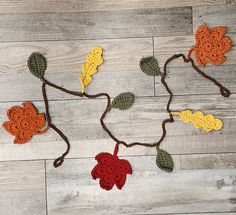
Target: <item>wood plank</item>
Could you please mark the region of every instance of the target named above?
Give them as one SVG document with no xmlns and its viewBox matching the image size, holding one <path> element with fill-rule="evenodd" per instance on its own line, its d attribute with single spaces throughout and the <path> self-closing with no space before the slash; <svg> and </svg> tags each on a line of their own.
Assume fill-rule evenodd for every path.
<svg viewBox="0 0 236 215">
<path fill-rule="evenodd" d="M 198 95 L 205 94 L 220 94 L 220 89 L 215 84 L 208 80 L 203 77 L 199 74 L 191 67 L 178 67 L 168 69 L 167 82 L 174 95 L 187 95 L 200 94 Z M 235 65 L 226 65 L 224 66 L 208 66 L 203 69 L 204 72 L 219 81 L 223 86 L 228 88 L 232 93 L 236 93 L 236 69 Z M 155 80 L 155 96 L 169 95 L 166 91 L 161 82 L 160 77 L 156 77 Z"/>
<path fill-rule="evenodd" d="M 235 33 L 236 31 L 236 6 L 235 1 L 233 5 L 223 5 L 199 7 L 194 7 L 193 10 L 193 24 L 194 32 L 198 27 L 200 25 L 206 22 L 210 27 L 217 26 L 224 26 L 228 27 L 228 32 L 231 33 Z"/>
<path fill-rule="evenodd" d="M 10 0 L 2 0 L 0 3 L 0 13 L 23 13 L 46 12 L 70 12 L 93 11 L 116 10 L 136 9 L 153 8 L 185 7 L 186 6 L 213 5 L 224 4 L 235 4 L 234 0 L 174 0 L 170 1 L 162 0 L 122 0 L 118 1 L 114 0 L 96 0 L 96 4 L 93 0 L 80 1 L 68 0 L 67 1 L 61 0 L 53 1 L 55 0 L 40 0 L 36 1 L 32 0 L 14 0 L 14 2 Z"/>
<path fill-rule="evenodd" d="M 154 54 L 155 56 L 158 60 L 160 67 L 164 67 L 164 65 L 165 61 L 173 55 L 175 54 L 184 53 L 186 56 L 191 47 L 195 45 L 195 40 L 193 35 L 189 35 L 187 36 L 179 36 L 159 37 L 155 37 L 154 40 Z M 227 65 L 236 64 L 236 49 L 234 44 L 232 48 L 232 49 L 224 55 L 228 58 L 227 59 L 223 64 L 223 65 Z M 176 59 L 176 60 L 172 62 L 167 66 L 170 67 L 187 67 L 190 65 L 188 64 L 183 62 L 182 59 Z M 236 41 L 236 34 L 226 34 L 230 37 L 231 37 L 232 41 Z M 223 25 L 228 26 L 229 30 L 231 31 L 233 30 L 230 30 L 232 28 L 227 22 Z M 194 54 L 192 54 L 192 58 L 194 58 Z M 201 22 L 198 26 L 202 24 Z M 208 67 L 207 65 L 206 68 Z"/>
<path fill-rule="evenodd" d="M 225 169 L 223 168 L 232 169 L 230 168 L 235 169 L 236 167 L 236 154 L 234 153 L 227 153 L 223 154 L 205 154 L 185 155 L 180 155 L 180 167 L 182 170 L 186 170 L 207 169 Z"/>
<path fill-rule="evenodd" d="M 47 162 L 47 173 L 48 203 L 49 215 L 66 215 L 85 214 L 106 214 L 108 210 L 110 214 L 150 214 L 189 213 L 220 212 L 225 213 L 235 211 L 235 187 L 236 169 L 208 170 L 200 170 L 196 171 L 186 170 L 176 170 L 171 174 L 163 172 L 157 169 L 155 162 L 155 157 L 133 157 L 127 158 L 133 167 L 133 175 L 128 175 L 126 183 L 121 191 L 114 187 L 111 191 L 107 192 L 103 190 L 99 187 L 99 182 L 92 179 L 89 173 L 96 163 L 94 159 L 79 159 L 67 160 L 66 164 L 60 168 L 56 169 L 51 166 L 51 162 Z M 109 201 L 114 198 L 117 201 Z"/>
<path fill-rule="evenodd" d="M 228 99 L 223 98 L 219 95 L 207 96 L 175 96 L 171 108 L 174 110 L 190 109 L 195 110 L 203 110 L 205 114 L 210 113 L 223 120 L 224 128 L 219 132 L 206 133 L 202 130 L 194 128 L 191 124 L 185 125 L 177 118 L 173 124 L 167 126 L 167 130 L 168 134 L 161 147 L 174 154 L 210 153 L 231 152 L 236 152 L 235 137 L 236 139 L 236 127 L 235 123 L 236 111 L 236 95 L 234 94 Z M 99 123 L 99 119 L 104 109 L 106 102 L 102 99 L 96 100 L 82 100 L 50 101 L 50 110 L 53 121 L 70 139 L 72 146 L 69 157 L 92 157 L 100 151 L 106 150 L 113 151 L 114 143 L 103 130 Z M 129 142 L 142 141 L 151 143 L 156 141 L 162 135 L 161 124 L 162 120 L 169 116 L 164 109 L 167 102 L 168 97 L 148 97 L 146 98 L 137 98 L 132 108 L 128 111 L 121 111 L 115 110 L 108 114 L 106 121 L 107 125 L 119 139 Z M 29 144 L 21 145 L 12 145 L 13 137 L 0 127 L 0 160 L 31 159 L 53 159 L 60 155 L 65 149 L 65 144 L 61 139 L 54 131 L 50 130 L 44 135 L 34 136 Z M 156 149 L 142 147 L 133 147 L 128 149 L 121 147 L 120 155 L 156 155 Z M 0 107 L 0 121 L 3 122 L 7 120 L 6 115 L 6 110 L 13 105 L 21 104 L 19 103 L 2 103 Z M 40 112 L 44 112 L 44 106 L 42 102 L 36 102 L 34 103 Z"/>
<path fill-rule="evenodd" d="M 153 77 L 149 77 L 142 73 L 139 67 L 139 62 L 142 57 L 152 55 L 153 51 L 152 38 L 142 38 L 140 39 L 123 39 L 101 40 L 65 41 L 57 42 L 53 41 L 49 42 L 33 42 L 11 43 L 4 43 L 0 44 L 0 52 L 1 56 L 0 63 L 0 101 L 42 100 L 41 87 L 41 82 L 30 73 L 27 66 L 27 60 L 32 52 L 41 52 L 46 56 L 48 63 L 48 68 L 45 75 L 48 80 L 72 90 L 80 90 L 80 84 L 79 77 L 82 65 L 85 61 L 87 55 L 93 47 L 100 46 L 104 48 L 104 59 L 105 63 L 99 67 L 99 72 L 94 77 L 93 81 L 88 88 L 88 92 L 92 93 L 107 92 L 113 97 L 124 91 L 128 91 L 135 92 L 137 96 L 147 96 L 154 95 Z M 49 88 L 49 99 L 62 99 L 75 98 Z M 6 94 L 6 89 L 8 93 Z"/>
<path fill-rule="evenodd" d="M 45 185 L 45 178 L 44 161 L 29 161 L 25 162 L 15 161 L 13 162 L 0 162 L 0 214 L 9 215 L 30 215 L 35 214 L 46 215 Z"/>
<path fill-rule="evenodd" d="M 220 213 L 216 212 L 218 213 L 199 213 L 191 214 L 193 213 L 188 213 L 188 215 L 236 215 L 236 213 L 232 212 L 233 213 L 229 212 L 224 213 Z M 185 214 L 178 214 L 180 213 L 176 214 L 177 215 L 187 215 Z"/>
<path fill-rule="evenodd" d="M 18 13 L 10 14 L 4 13 L 0 14 L 1 23 L 0 24 L 0 41 L 2 42 L 46 40 L 61 40 L 84 39 L 114 38 L 137 37 L 181 35 L 192 34 L 192 7 L 177 7 L 179 8 L 155 9 L 122 10 L 108 11 L 75 12 L 69 13 L 38 13 L 22 14 Z"/>
</svg>

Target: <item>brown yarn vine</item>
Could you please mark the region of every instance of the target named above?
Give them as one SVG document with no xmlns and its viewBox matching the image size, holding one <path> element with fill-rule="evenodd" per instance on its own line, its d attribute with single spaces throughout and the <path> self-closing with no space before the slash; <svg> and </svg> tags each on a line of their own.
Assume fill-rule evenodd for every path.
<svg viewBox="0 0 236 215">
<path fill-rule="evenodd" d="M 112 133 L 106 125 L 104 121 L 107 114 L 110 110 L 111 102 L 111 97 L 106 93 L 101 93 L 93 95 L 84 92 L 84 93 L 77 91 L 72 91 L 59 86 L 52 83 L 47 80 L 43 77 L 41 79 L 43 83 L 42 86 L 42 92 L 45 105 L 46 115 L 48 126 L 57 132 L 65 142 L 67 144 L 67 148 L 65 152 L 53 162 L 54 167 L 60 166 L 63 162 L 65 157 L 69 152 L 70 148 L 70 144 L 67 137 L 65 136 L 63 132 L 59 129 L 51 122 L 51 118 L 49 112 L 49 107 L 46 90 L 46 86 L 49 86 L 71 95 L 93 99 L 101 97 L 105 97 L 107 101 L 106 107 L 100 118 L 100 123 L 103 129 L 110 137 L 112 139 L 117 143 L 124 145 L 126 147 L 132 147 L 137 145 L 141 146 L 150 147 L 155 147 L 159 148 L 160 144 L 164 139 L 167 133 L 166 130 L 166 124 L 174 122 L 173 116 L 171 112 L 170 106 L 173 96 L 172 92 L 165 80 L 167 73 L 167 67 L 170 62 L 178 58 L 182 57 L 183 61 L 186 63 L 190 62 L 193 69 L 203 76 L 205 78 L 211 81 L 220 88 L 220 91 L 223 97 L 230 97 L 230 91 L 213 78 L 209 76 L 198 68 L 195 64 L 192 58 L 186 58 L 184 54 L 175 54 L 166 61 L 164 65 L 164 72 L 161 78 L 161 82 L 165 88 L 169 95 L 169 99 L 166 106 L 166 110 L 169 114 L 169 118 L 162 121 L 162 134 L 160 138 L 157 142 L 153 143 L 147 143 L 137 142 L 127 143 L 124 141 L 120 140 L 112 134 Z"/>
<path fill-rule="evenodd" d="M 153 56 L 140 59 L 140 69 L 147 75 L 152 76 L 161 76 L 161 83 L 165 88 L 169 95 L 168 101 L 165 108 L 170 117 L 163 120 L 161 125 L 162 129 L 162 133 L 158 141 L 153 143 L 137 142 L 128 143 L 116 137 L 106 125 L 104 121 L 107 114 L 113 109 L 125 110 L 132 107 L 135 97 L 132 93 L 128 92 L 121 93 L 111 101 L 110 95 L 106 93 L 100 93 L 92 95 L 85 92 L 86 88 L 92 81 L 93 75 L 97 73 L 99 66 L 104 62 L 102 56 L 104 50 L 100 47 L 96 47 L 88 54 L 85 62 L 82 66 L 82 70 L 80 75 L 81 91 L 73 91 L 59 86 L 51 82 L 44 78 L 44 74 L 47 68 L 47 62 L 44 56 L 39 53 L 32 53 L 28 60 L 28 67 L 31 73 L 42 81 L 42 92 L 45 109 L 46 114 L 39 113 L 31 102 L 25 102 L 20 106 L 14 106 L 9 109 L 7 113 L 9 120 L 3 123 L 3 127 L 11 134 L 15 136 L 14 144 L 23 144 L 29 141 L 35 135 L 45 133 L 50 127 L 63 139 L 66 144 L 66 149 L 64 153 L 53 162 L 54 167 L 61 166 L 71 147 L 70 143 L 66 135 L 55 125 L 54 125 L 50 116 L 49 103 L 46 88 L 51 87 L 71 95 L 90 99 L 105 98 L 107 102 L 105 109 L 100 118 L 100 123 L 103 129 L 108 135 L 112 139 L 116 142 L 115 148 L 113 154 L 106 152 L 101 152 L 95 157 L 97 164 L 91 172 L 92 178 L 100 180 L 99 184 L 103 189 L 108 190 L 112 189 L 115 184 L 118 189 L 122 189 L 125 183 L 127 174 L 132 174 L 132 168 L 129 162 L 126 160 L 118 158 L 119 144 L 128 147 L 138 146 L 151 147 L 156 147 L 157 152 L 156 163 L 159 168 L 167 172 L 173 171 L 174 163 L 170 154 L 164 150 L 160 149 L 160 145 L 163 141 L 167 134 L 166 123 L 174 123 L 174 116 L 179 116 L 184 123 L 192 123 L 196 128 L 200 128 L 208 132 L 215 130 L 220 130 L 223 126 L 223 122 L 211 114 L 204 114 L 200 111 L 193 112 L 190 110 L 172 111 L 170 107 L 173 98 L 173 94 L 166 81 L 168 64 L 178 58 L 182 58 L 184 63 L 189 63 L 196 72 L 219 87 L 221 95 L 225 97 L 229 97 L 231 93 L 227 88 L 223 86 L 216 80 L 202 71 L 195 63 L 190 54 L 194 52 L 196 61 L 199 65 L 203 67 L 208 63 L 219 65 L 223 63 L 227 58 L 223 55 L 232 48 L 232 40 L 225 35 L 227 28 L 222 26 L 209 28 L 205 23 L 198 28 L 195 37 L 196 43 L 189 51 L 187 57 L 183 54 L 176 54 L 166 60 L 162 73 L 157 61 Z"/>
</svg>

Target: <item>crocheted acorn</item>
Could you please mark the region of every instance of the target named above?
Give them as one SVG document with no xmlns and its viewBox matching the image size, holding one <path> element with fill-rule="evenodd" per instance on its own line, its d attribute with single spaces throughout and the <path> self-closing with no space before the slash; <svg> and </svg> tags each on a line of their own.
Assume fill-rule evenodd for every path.
<svg viewBox="0 0 236 215">
<path fill-rule="evenodd" d="M 117 143 L 114 150 L 114 154 L 107 153 L 103 152 L 99 154 L 95 157 L 98 163 L 93 169 L 91 172 L 92 178 L 95 179 L 100 178 L 100 187 L 106 190 L 110 190 L 113 188 L 114 184 L 116 185 L 118 189 L 122 189 L 126 181 L 126 174 L 132 174 L 132 170 L 131 166 L 128 161 L 124 159 L 120 160 L 117 155 L 118 151 L 118 146 L 119 144 Z"/>
<path fill-rule="evenodd" d="M 45 126 L 45 118 L 44 114 L 38 114 L 36 109 L 32 103 L 26 102 L 22 104 L 22 107 L 18 106 L 11 107 L 7 112 L 7 115 L 10 120 L 11 121 L 4 122 L 2 126 L 11 134 L 15 136 L 14 143 L 17 144 L 23 144 L 27 142 L 31 139 L 33 135 L 38 134 L 44 133 L 47 129 L 47 127 L 43 130 L 42 130 Z"/>
<path fill-rule="evenodd" d="M 187 110 L 183 110 L 185 111 L 177 112 L 172 112 L 171 111 L 172 115 L 176 115 L 180 116 L 181 120 L 185 123 L 193 122 L 191 123 L 197 128 L 201 128 L 205 130 L 207 132 L 209 132 L 213 130 L 218 130 L 222 129 L 223 125 L 222 121 L 219 119 L 215 118 L 212 114 L 208 114 L 204 116 L 202 112 L 198 111 L 194 113 L 191 112 L 193 111 Z"/>
<path fill-rule="evenodd" d="M 195 35 L 196 43 L 196 45 L 189 50 L 188 56 L 189 58 L 193 50 L 195 53 L 195 57 L 198 64 L 203 67 L 207 64 L 205 63 L 210 63 L 218 65 L 223 63 L 226 59 L 227 58 L 223 55 L 230 50 L 232 46 L 232 42 L 230 38 L 223 35 L 226 33 L 227 29 L 226 27 L 218 26 L 219 27 L 214 27 L 210 29 L 206 24 L 202 24 L 198 29 Z"/>
</svg>

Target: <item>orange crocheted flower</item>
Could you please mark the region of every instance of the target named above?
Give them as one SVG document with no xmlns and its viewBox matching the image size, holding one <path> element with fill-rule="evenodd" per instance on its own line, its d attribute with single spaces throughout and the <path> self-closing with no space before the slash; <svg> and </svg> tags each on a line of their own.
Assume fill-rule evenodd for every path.
<svg viewBox="0 0 236 215">
<path fill-rule="evenodd" d="M 43 133 L 48 129 L 41 130 L 44 128 L 45 124 L 45 118 L 44 114 L 38 114 L 37 110 L 36 109 L 32 103 L 27 102 L 22 104 L 22 107 L 18 106 L 16 106 L 12 107 L 8 110 L 7 115 L 10 121 L 4 122 L 2 126 L 11 134 L 15 136 L 14 143 L 17 144 L 23 144 L 27 142 L 31 139 L 33 135 L 41 133 Z"/>
<path fill-rule="evenodd" d="M 232 42 L 230 38 L 223 35 L 226 33 L 227 29 L 226 27 L 222 27 L 220 26 L 209 29 L 207 25 L 203 23 L 198 29 L 195 36 L 196 41 L 196 45 L 190 50 L 188 56 L 190 56 L 191 52 L 195 50 L 195 56 L 196 60 L 199 65 L 204 67 L 207 63 L 217 64 L 218 65 L 223 63 L 226 59 L 225 55 L 223 54 L 230 50 L 232 46 Z"/>
</svg>

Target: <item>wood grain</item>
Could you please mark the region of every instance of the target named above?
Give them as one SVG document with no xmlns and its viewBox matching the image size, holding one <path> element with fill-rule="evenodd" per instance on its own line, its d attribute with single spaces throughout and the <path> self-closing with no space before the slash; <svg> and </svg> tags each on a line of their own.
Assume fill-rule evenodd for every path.
<svg viewBox="0 0 236 215">
<path fill-rule="evenodd" d="M 236 154 L 232 153 L 227 153 L 223 154 L 205 154 L 185 155 L 180 155 L 180 166 L 181 170 L 189 170 L 208 169 L 225 169 L 223 168 L 232 169 L 230 168 L 235 169 L 236 167 Z"/>
<path fill-rule="evenodd" d="M 1 162 L 0 165 L 0 210 L 1 214 L 8 215 L 30 215 L 35 214 L 46 215 L 45 185 L 45 180 L 44 161 L 29 161 L 25 162 L 15 161 L 13 162 Z"/>
<path fill-rule="evenodd" d="M 120 147 L 119 155 L 130 161 L 133 169 L 133 175 L 128 175 L 126 184 L 121 191 L 115 188 L 108 193 L 99 187 L 99 182 L 91 179 L 90 172 L 96 163 L 94 156 L 103 151 L 112 152 L 115 144 L 101 128 L 99 120 L 106 104 L 104 99 L 91 100 L 69 96 L 51 88 L 47 88 L 50 101 L 50 110 L 53 122 L 67 135 L 71 142 L 71 150 L 62 167 L 55 169 L 52 165 L 53 160 L 64 152 L 65 144 L 55 132 L 50 129 L 46 134 L 34 136 L 28 144 L 20 145 L 12 144 L 13 137 L 0 127 L 0 215 L 38 215 L 117 214 L 147 214 L 236 215 L 236 123 L 236 70 L 236 50 L 234 45 L 231 51 L 226 54 L 228 60 L 221 66 L 207 66 L 204 71 L 218 80 L 225 86 L 229 88 L 233 94 L 227 99 L 220 96 L 218 88 L 192 70 L 189 65 L 177 60 L 169 65 L 167 81 L 175 96 L 170 108 L 176 110 L 191 109 L 213 114 L 223 120 L 224 126 L 221 131 L 209 133 L 196 129 L 190 124 L 183 124 L 176 116 L 175 123 L 167 125 L 167 137 L 160 147 L 172 154 L 175 165 L 174 172 L 169 174 L 159 170 L 155 165 L 156 148 L 134 147 L 130 148 Z M 166 59 L 176 53 L 186 53 L 195 43 L 193 34 L 199 25 L 205 22 L 211 27 L 221 25 L 228 26 L 228 34 L 235 45 L 236 37 L 236 0 L 95 0 L 13 0 L 1 0 L 0 5 L 0 123 L 7 121 L 6 110 L 13 105 L 20 105 L 22 101 L 33 101 L 40 112 L 45 112 L 41 91 L 41 82 L 30 74 L 27 67 L 27 59 L 32 52 L 40 52 L 46 56 L 48 63 L 46 78 L 54 83 L 72 90 L 80 90 L 79 74 L 87 54 L 96 45 L 104 48 L 104 62 L 88 89 L 88 93 L 108 92 L 113 98 L 121 92 L 130 91 L 136 95 L 135 103 L 131 109 L 125 112 L 116 110 L 110 112 L 105 120 L 107 125 L 117 137 L 128 142 L 140 141 L 153 143 L 161 136 L 161 121 L 168 117 L 165 108 L 168 98 L 165 90 L 160 83 L 160 79 L 147 76 L 140 71 L 139 64 L 140 59 L 154 54 L 162 69 Z"/>
<path fill-rule="evenodd" d="M 36 1 L 32 0 L 13 0 L 15 1 L 7 0 L 2 0 L 0 3 L 0 13 L 23 13 L 46 12 L 70 12 L 93 11 L 116 10 L 134 9 L 155 8 L 185 7 L 186 6 L 213 5 L 224 4 L 235 4 L 234 0 L 173 0 L 169 1 L 165 0 L 122 0 L 118 1 L 114 0 L 96 0 L 96 2 L 93 0 L 79 1 L 69 0 L 63 1 L 65 0 L 56 0 L 58 1 L 50 0 L 40 0 Z"/>
<path fill-rule="evenodd" d="M 211 113 L 224 121 L 224 127 L 222 131 L 207 134 L 202 130 L 196 129 L 190 124 L 185 125 L 176 117 L 175 123 L 166 126 L 168 134 L 161 147 L 174 154 L 236 152 L 235 137 L 236 139 L 236 127 L 235 123 L 236 109 L 236 97 L 234 93 L 229 99 L 225 99 L 219 95 L 205 96 L 187 96 L 176 96 L 173 101 L 172 110 L 181 110 L 186 109 L 201 110 L 205 113 Z M 82 100 L 50 101 L 50 110 L 53 121 L 68 137 L 71 141 L 72 147 L 69 157 L 92 157 L 100 151 L 107 150 L 113 151 L 114 143 L 104 131 L 99 123 L 99 119 L 104 109 L 106 102 L 101 98 L 96 100 Z M 121 111 L 115 110 L 109 113 L 106 120 L 107 125 L 114 134 L 122 140 L 129 142 L 138 141 L 153 142 L 158 140 L 162 132 L 161 127 L 161 123 L 168 115 L 165 110 L 168 97 L 144 97 L 136 99 L 135 103 L 131 109 L 127 111 Z M 27 159 L 48 159 L 55 158 L 61 154 L 65 149 L 65 145 L 60 138 L 54 131 L 50 130 L 44 135 L 34 136 L 29 144 L 21 145 L 16 145 L 12 144 L 13 137 L 1 128 L 0 131 L 0 160 Z M 121 155 L 138 155 L 155 154 L 156 150 L 143 147 L 135 147 L 128 149 L 121 147 Z M 7 120 L 6 115 L 6 110 L 13 105 L 21 104 L 19 103 L 2 103 L 0 107 L 0 120 L 3 122 Z M 40 112 L 44 112 L 44 106 L 42 102 L 36 102 L 34 103 Z"/>
<path fill-rule="evenodd" d="M 94 40 L 51 42 L 34 42 L 12 43 L 4 43 L 0 44 L 0 52 L 1 56 L 0 61 L 0 101 L 42 100 L 41 89 L 41 82 L 30 73 L 27 66 L 27 60 L 32 52 L 38 52 L 42 53 L 46 56 L 48 63 L 48 68 L 45 75 L 48 80 L 72 90 L 81 90 L 79 78 L 82 65 L 85 61 L 87 55 L 94 46 L 99 46 L 104 48 L 104 64 L 99 67 L 99 71 L 94 77 L 93 81 L 88 88 L 88 92 L 92 93 L 105 92 L 109 93 L 113 97 L 124 91 L 128 91 L 135 92 L 136 96 L 149 96 L 154 95 L 153 77 L 147 76 L 140 71 L 139 62 L 142 57 L 153 55 L 153 49 L 152 38 L 141 38 L 139 39 L 132 39 Z M 74 98 L 50 88 L 48 88 L 49 99 L 65 99 Z M 8 93 L 5 93 L 6 89 Z"/>
<path fill-rule="evenodd" d="M 126 183 L 124 187 L 121 191 L 114 188 L 108 192 L 101 189 L 98 181 L 92 180 L 90 172 L 96 163 L 94 159 L 79 159 L 67 160 L 66 164 L 61 168 L 55 169 L 47 162 L 48 192 L 48 207 L 50 215 L 56 215 L 93 214 L 148 214 L 191 213 L 216 212 L 233 212 L 235 209 L 235 187 L 236 173 L 235 169 L 209 170 L 181 170 L 176 170 L 171 174 L 159 171 L 156 166 L 154 156 L 148 157 L 129 157 L 128 159 L 133 168 L 133 175 L 128 175 Z M 109 201 L 114 198 L 116 201 Z"/>
<path fill-rule="evenodd" d="M 193 8 L 193 26 L 194 32 L 198 27 L 200 25 L 206 22 L 210 27 L 215 26 L 225 26 L 228 28 L 228 32 L 231 33 L 235 33 L 236 31 L 236 6 L 235 1 L 233 5 L 222 5 L 201 7 L 197 7 Z"/>
<path fill-rule="evenodd" d="M 52 13 L 8 14 L 0 14 L 1 23 L 0 24 L 0 42 L 12 41 L 59 40 L 86 39 L 113 38 L 137 37 L 181 35 L 192 34 L 192 7 L 180 7 L 178 8 L 156 9 L 122 10 L 97 12 L 84 12 L 62 13 Z"/>
<path fill-rule="evenodd" d="M 188 213 L 188 215 L 226 215 L 224 214 L 231 215 L 236 215 L 236 213 L 232 212 L 233 213 L 229 212 L 225 213 L 221 213 L 215 212 L 217 213 L 199 213 L 191 214 L 193 213 Z M 185 214 L 179 214 L 178 212 L 178 215 L 187 215 Z"/>
<path fill-rule="evenodd" d="M 190 35 L 186 36 L 182 36 L 160 37 L 155 37 L 154 40 L 154 54 L 159 63 L 160 67 L 163 67 L 166 60 L 172 56 L 172 55 L 182 53 L 186 55 L 188 55 L 187 54 L 191 47 L 195 45 L 195 40 L 193 35 Z M 227 60 L 222 64 L 225 65 L 232 65 L 236 64 L 236 47 L 235 49 L 236 34 L 231 34 L 227 33 L 227 35 L 231 38 L 233 42 L 233 46 L 230 51 L 225 54 L 227 58 Z M 187 67 L 190 65 L 188 64 L 183 62 L 182 59 L 176 59 L 175 61 L 170 63 L 167 67 Z M 229 31 L 233 31 L 232 26 L 226 22 L 224 25 L 228 27 Z M 197 27 L 202 24 L 203 23 L 198 23 Z M 192 54 L 192 58 L 194 59 L 194 54 Z M 210 27 L 211 27 L 216 25 L 210 25 Z M 194 30 L 194 34 L 195 32 L 197 30 Z"/>
<path fill-rule="evenodd" d="M 197 94 L 201 95 L 210 94 L 220 94 L 220 89 L 212 82 L 206 79 L 199 74 L 191 67 L 179 67 L 171 68 L 171 67 L 167 69 L 168 76 L 167 74 L 167 82 L 174 95 L 190 95 Z M 235 65 L 225 65 L 223 66 L 209 66 L 205 67 L 202 71 L 219 81 L 223 86 L 229 89 L 232 93 L 236 93 L 236 70 Z M 164 88 L 159 77 L 155 78 L 155 96 L 169 95 Z"/>
</svg>

